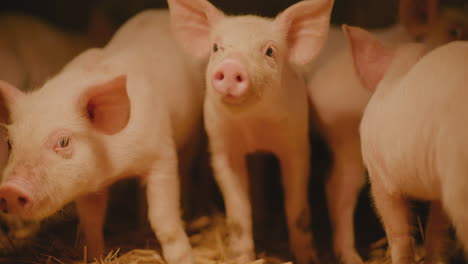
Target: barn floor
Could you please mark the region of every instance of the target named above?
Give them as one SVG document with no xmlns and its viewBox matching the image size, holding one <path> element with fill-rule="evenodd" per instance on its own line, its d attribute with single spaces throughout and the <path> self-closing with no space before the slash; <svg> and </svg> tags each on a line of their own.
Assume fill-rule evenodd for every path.
<svg viewBox="0 0 468 264">
<path fill-rule="evenodd" d="M 115 221 L 105 228 L 107 246 L 110 251 L 104 259 L 87 262 L 83 261 L 86 250 L 79 244 L 80 237 L 77 231 L 77 220 L 73 217 L 55 217 L 44 224 L 44 229 L 37 239 L 29 246 L 23 249 L 17 249 L 7 256 L 0 257 L 0 263 L 11 264 L 67 264 L 71 263 L 88 264 L 164 264 L 159 253 L 159 247 L 156 239 L 148 224 L 138 227 L 135 223 L 131 224 L 114 214 Z M 225 261 L 226 244 L 225 246 L 226 231 L 223 214 L 215 213 L 210 216 L 202 216 L 188 223 L 186 227 L 194 252 L 195 259 L 197 264 L 232 264 Z M 291 257 L 288 253 L 287 237 L 284 230 L 280 227 L 271 229 L 271 225 L 276 226 L 282 222 L 274 220 L 266 224 L 270 235 L 256 241 L 258 260 L 252 263 L 240 263 L 244 264 L 259 264 L 263 263 L 274 264 L 290 263 Z M 358 239 L 358 243 L 361 247 L 360 253 L 367 258 L 367 264 L 390 264 L 387 248 L 386 240 L 382 238 L 368 244 Z M 316 236 L 316 243 L 323 263 L 337 263 L 333 258 L 330 249 L 328 235 L 320 232 Z M 423 249 L 419 246 L 417 250 L 419 263 L 423 263 Z M 448 263 L 460 264 L 464 262 L 454 260 Z"/>
<path fill-rule="evenodd" d="M 77 224 L 76 220 L 62 221 L 52 220 L 46 227 L 37 240 L 28 247 L 17 251 L 7 256 L 0 257 L 0 263 L 17 264 L 29 264 L 42 263 L 51 264 L 76 263 L 99 264 L 165 264 L 158 252 L 159 248 L 151 229 L 147 226 L 138 231 L 121 232 L 128 227 L 114 225 L 109 229 L 119 229 L 119 231 L 107 230 L 108 247 L 112 249 L 105 258 L 92 262 L 84 262 L 85 249 L 78 245 L 79 236 L 76 232 Z M 231 263 L 225 261 L 226 244 L 225 246 L 226 229 L 224 225 L 224 217 L 220 212 L 211 216 L 201 217 L 189 223 L 186 227 L 193 247 L 196 264 L 206 264 Z M 259 247 L 258 255 L 259 259 L 251 264 L 259 264 L 264 263 L 275 264 L 288 263 L 289 257 L 285 240 L 280 241 L 278 236 L 271 244 L 264 244 Z M 374 248 L 371 254 L 372 258 L 368 263 L 374 264 L 386 262 L 385 240 L 381 240 L 373 246 Z M 325 263 L 332 263 L 332 259 L 323 261 Z M 273 235 L 279 232 L 272 232 Z"/>
</svg>

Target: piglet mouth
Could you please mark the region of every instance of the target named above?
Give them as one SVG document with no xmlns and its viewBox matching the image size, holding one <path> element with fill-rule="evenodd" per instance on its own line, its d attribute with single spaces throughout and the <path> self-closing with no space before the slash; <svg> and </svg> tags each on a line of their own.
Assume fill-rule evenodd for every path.
<svg viewBox="0 0 468 264">
<path fill-rule="evenodd" d="M 226 94 L 221 96 L 221 100 L 226 104 L 235 105 L 241 105 L 246 99 L 246 97 L 244 96 L 241 97 L 230 94 Z"/>
</svg>

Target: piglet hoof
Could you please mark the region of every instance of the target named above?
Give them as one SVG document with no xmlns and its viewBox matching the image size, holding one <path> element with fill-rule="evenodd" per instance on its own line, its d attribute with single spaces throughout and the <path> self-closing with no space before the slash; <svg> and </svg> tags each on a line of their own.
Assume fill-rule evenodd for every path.
<svg viewBox="0 0 468 264">
<path fill-rule="evenodd" d="M 310 252 L 305 252 L 305 254 L 297 255 L 296 256 L 296 262 L 294 263 L 301 264 L 317 264 L 321 263 L 315 250 L 310 250 Z"/>
<path fill-rule="evenodd" d="M 86 259 L 90 261 L 96 260 L 100 260 L 103 256 L 104 252 L 104 245 L 103 243 L 101 244 L 91 245 L 87 245 L 86 248 Z"/>
<path fill-rule="evenodd" d="M 344 264 L 362 264 L 364 263 L 358 253 L 354 250 L 351 250 L 343 254 L 340 254 L 338 258 L 339 258 L 339 263 Z"/>
<path fill-rule="evenodd" d="M 412 258 L 398 258 L 396 259 L 392 258 L 392 262 L 390 263 L 395 264 L 417 264 L 417 262 Z"/>
<path fill-rule="evenodd" d="M 194 264 L 195 262 L 193 256 L 191 247 L 188 239 L 185 235 L 185 233 L 181 233 L 181 236 L 177 238 L 174 237 L 160 240 L 163 248 L 163 252 L 164 258 L 168 264 Z"/>
<path fill-rule="evenodd" d="M 426 248 L 426 254 L 424 258 L 424 264 L 446 264 L 451 262 L 449 260 L 451 257 L 456 255 L 455 250 L 457 250 L 457 246 L 453 243 L 452 242 L 454 241 L 450 241 L 443 239 L 439 240 L 445 244 L 440 247 L 433 248 L 435 247 Z M 426 240 L 426 244 L 427 242 L 429 240 Z"/>
<path fill-rule="evenodd" d="M 255 260 L 255 256 L 254 251 L 252 247 L 244 247 L 242 248 L 238 247 L 242 244 L 234 244 L 231 240 L 229 248 L 229 253 L 227 257 L 228 263 L 242 263 L 242 264 L 246 263 L 250 263 L 254 261 Z"/>
<path fill-rule="evenodd" d="M 445 264 L 450 263 L 449 258 L 448 256 L 440 256 L 436 258 L 432 257 L 428 257 L 427 254 L 425 258 L 424 264 Z"/>
<path fill-rule="evenodd" d="M 229 244 L 229 252 L 228 259 L 234 263 L 249 263 L 254 261 L 255 259 L 255 255 L 254 251 L 253 244 L 240 240 L 232 240 Z"/>
<path fill-rule="evenodd" d="M 233 223 L 228 223 L 227 228 L 229 231 L 228 246 L 229 252 L 227 257 L 230 261 L 234 261 L 234 263 L 249 263 L 255 260 L 255 255 L 254 244 L 253 240 L 250 235 L 243 231 L 240 225 Z"/>
<path fill-rule="evenodd" d="M 183 254 L 182 255 L 172 259 L 168 258 L 166 258 L 168 264 L 193 264 L 195 263 L 193 257 L 191 250 L 187 251 Z"/>
<path fill-rule="evenodd" d="M 303 264 L 320 263 L 318 255 L 313 243 L 312 232 L 294 232 L 291 236 L 291 241 L 290 248 L 296 260 L 296 264 Z"/>
<path fill-rule="evenodd" d="M 235 256 L 231 254 L 227 261 L 224 263 L 229 263 L 242 264 L 251 263 L 255 260 L 252 254 L 243 254 L 239 255 L 239 254 Z"/>
<path fill-rule="evenodd" d="M 436 261 L 424 261 L 424 264 L 447 264 L 450 262 L 442 260 L 438 260 Z"/>
</svg>

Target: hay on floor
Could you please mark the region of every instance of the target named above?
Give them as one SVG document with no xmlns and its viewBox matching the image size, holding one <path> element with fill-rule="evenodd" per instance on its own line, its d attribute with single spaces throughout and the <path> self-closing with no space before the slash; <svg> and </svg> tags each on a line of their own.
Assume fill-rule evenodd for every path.
<svg viewBox="0 0 468 264">
<path fill-rule="evenodd" d="M 261 264 L 265 263 L 272 264 L 293 264 L 272 256 L 262 256 L 262 258 L 251 263 L 235 263 L 226 261 L 226 256 L 227 248 L 226 241 L 227 235 L 224 218 L 220 213 L 209 217 L 207 216 L 201 217 L 187 225 L 187 229 L 190 236 L 190 241 L 193 247 L 193 252 L 196 264 Z M 94 262 L 91 264 L 165 264 L 159 252 L 154 250 L 140 249 L 136 249 L 120 256 L 119 251 L 114 251 L 110 253 L 103 259 Z"/>
<path fill-rule="evenodd" d="M 292 262 L 287 262 L 277 257 L 264 254 L 260 254 L 261 258 L 251 263 L 237 263 L 226 261 L 226 255 L 227 249 L 226 240 L 227 236 L 224 218 L 220 213 L 215 215 L 201 217 L 187 225 L 187 229 L 190 236 L 190 241 L 193 247 L 193 252 L 196 264 L 292 264 Z M 120 254 L 119 250 L 111 252 L 104 258 L 89 264 L 166 264 L 158 251 L 147 249 L 135 249 L 124 254 Z M 369 259 L 365 264 L 390 264 L 391 262 L 387 245 L 387 240 L 383 238 L 370 245 L 371 249 Z M 423 260 L 424 251 L 422 247 L 416 247 L 417 263 L 421 263 Z"/>
</svg>

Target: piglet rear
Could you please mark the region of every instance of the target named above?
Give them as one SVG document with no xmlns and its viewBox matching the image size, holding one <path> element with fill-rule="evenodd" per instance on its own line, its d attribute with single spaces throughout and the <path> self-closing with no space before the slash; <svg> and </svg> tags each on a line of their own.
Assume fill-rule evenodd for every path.
<svg viewBox="0 0 468 264">
<path fill-rule="evenodd" d="M 431 210 L 427 225 L 425 240 L 426 254 L 425 261 L 429 263 L 446 263 L 447 251 L 450 247 L 448 235 L 450 222 L 454 225 L 458 237 L 467 250 L 468 242 L 467 215 L 465 209 L 468 196 L 465 188 L 468 184 L 467 172 L 468 126 L 466 119 L 468 112 L 466 101 L 468 94 L 466 87 L 468 80 L 468 42 L 454 42 L 438 48 L 424 56 L 426 47 L 415 44 L 404 45 L 396 49 L 388 49 L 363 30 L 351 28 L 345 30 L 349 36 L 357 74 L 368 89 L 375 91 L 365 110 L 360 128 L 363 158 L 369 172 L 373 196 L 377 210 L 381 216 L 391 249 L 392 263 L 414 263 L 414 257 L 411 221 L 412 217 L 408 199 L 431 200 Z"/>
</svg>

